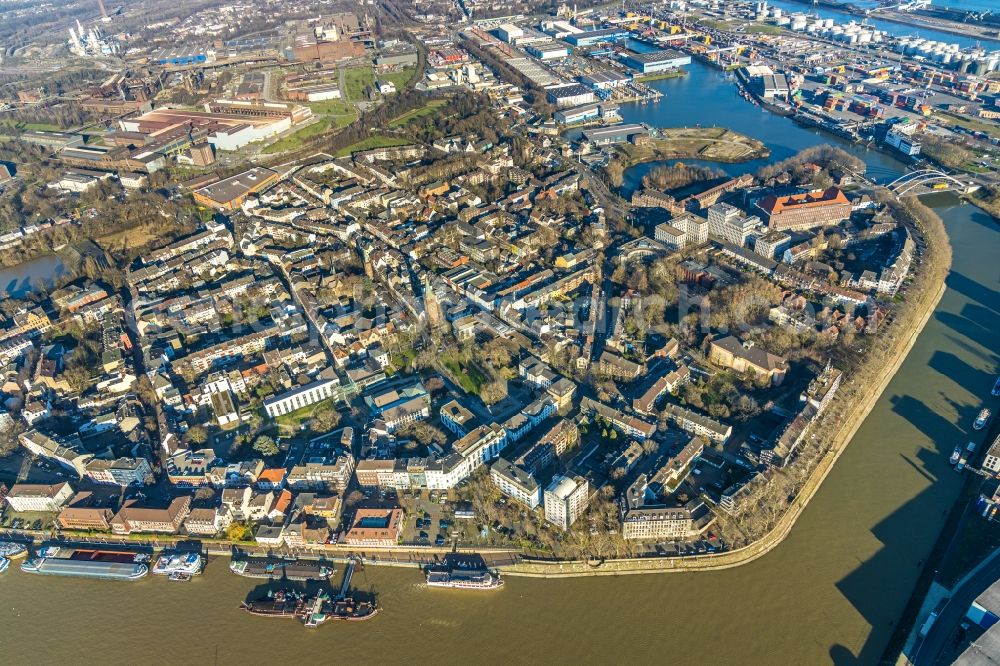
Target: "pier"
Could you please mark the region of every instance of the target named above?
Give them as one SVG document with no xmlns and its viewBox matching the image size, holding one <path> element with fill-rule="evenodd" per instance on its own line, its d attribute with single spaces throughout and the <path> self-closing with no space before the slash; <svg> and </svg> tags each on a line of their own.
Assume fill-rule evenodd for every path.
<svg viewBox="0 0 1000 666">
<path fill-rule="evenodd" d="M 344 577 L 337 599 L 343 599 L 347 598 L 350 589 L 350 585 L 357 561 L 353 558 L 349 560 L 344 572 Z"/>
</svg>

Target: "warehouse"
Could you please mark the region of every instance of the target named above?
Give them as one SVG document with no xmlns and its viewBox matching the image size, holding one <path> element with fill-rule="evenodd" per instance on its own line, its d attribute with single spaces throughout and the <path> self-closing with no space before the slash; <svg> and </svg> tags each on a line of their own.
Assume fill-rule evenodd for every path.
<svg viewBox="0 0 1000 666">
<path fill-rule="evenodd" d="M 600 70 L 578 77 L 580 83 L 595 90 L 608 90 L 623 85 L 631 81 L 632 76 L 625 73 L 608 70 Z"/>
<path fill-rule="evenodd" d="M 587 31 L 566 36 L 565 41 L 574 46 L 589 46 L 604 42 L 619 40 L 628 38 L 631 34 L 629 31 L 618 28 Z"/>
<path fill-rule="evenodd" d="M 643 74 L 648 74 L 672 69 L 691 64 L 691 57 L 676 51 L 668 49 L 646 53 L 629 53 L 623 57 L 623 62 L 628 66 Z"/>
<path fill-rule="evenodd" d="M 509 43 L 513 43 L 518 39 L 524 36 L 524 31 L 520 28 L 513 24 L 507 23 L 499 26 L 495 31 L 496 36 L 503 41 Z"/>
<path fill-rule="evenodd" d="M 558 44 L 551 40 L 547 42 L 530 45 L 526 47 L 526 51 L 531 55 L 541 60 L 548 60 L 564 58 L 569 55 L 569 49 L 564 45 Z"/>
<path fill-rule="evenodd" d="M 557 123 L 564 124 L 573 124 L 599 118 L 608 119 L 617 119 L 619 116 L 619 109 L 618 105 L 610 103 L 592 103 L 571 108 L 559 110 L 554 113 L 554 118 Z"/>
<path fill-rule="evenodd" d="M 622 143 L 626 143 L 638 136 L 644 136 L 648 135 L 648 131 L 644 126 L 637 124 L 621 124 L 613 126 L 584 130 L 582 133 L 585 140 L 596 146 L 602 146 Z"/>
<path fill-rule="evenodd" d="M 194 191 L 193 196 L 196 203 L 218 209 L 233 210 L 239 208 L 250 195 L 263 189 L 278 180 L 279 176 L 277 172 L 261 167 L 256 167 L 245 172 L 211 184 Z"/>
<path fill-rule="evenodd" d="M 590 103 L 595 101 L 595 94 L 592 90 L 578 83 L 567 83 L 546 88 L 548 100 L 552 103 L 559 107 L 571 107 Z"/>
</svg>

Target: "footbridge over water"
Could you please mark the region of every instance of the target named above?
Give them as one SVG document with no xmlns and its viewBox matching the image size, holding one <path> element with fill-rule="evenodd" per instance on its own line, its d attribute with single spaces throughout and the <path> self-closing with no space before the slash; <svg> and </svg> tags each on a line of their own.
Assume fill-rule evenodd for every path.
<svg viewBox="0 0 1000 666">
<path fill-rule="evenodd" d="M 954 176 L 937 169 L 924 168 L 909 172 L 897 178 L 886 186 L 898 196 L 905 196 L 912 193 L 921 194 L 925 193 L 924 188 L 937 192 L 956 191 L 960 193 L 969 193 L 978 190 L 980 185 L 972 179 L 966 182 Z"/>
</svg>

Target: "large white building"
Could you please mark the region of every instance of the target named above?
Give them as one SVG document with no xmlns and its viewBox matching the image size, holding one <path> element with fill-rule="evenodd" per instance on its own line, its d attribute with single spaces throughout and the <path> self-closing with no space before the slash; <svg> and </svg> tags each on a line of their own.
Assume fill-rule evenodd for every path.
<svg viewBox="0 0 1000 666">
<path fill-rule="evenodd" d="M 73 488 L 66 482 L 49 485 L 45 484 L 15 484 L 7 494 L 6 501 L 15 512 L 52 512 L 59 511 L 65 503 L 73 494 Z"/>
<path fill-rule="evenodd" d="M 538 507 L 542 501 L 542 493 L 541 488 L 532 474 L 501 457 L 491 467 L 491 479 L 500 491 L 505 495 L 532 509 Z"/>
<path fill-rule="evenodd" d="M 744 247 L 752 231 L 762 222 L 756 217 L 746 217 L 743 211 L 729 204 L 719 203 L 711 206 L 708 210 L 709 234 L 739 247 Z"/>
<path fill-rule="evenodd" d="M 571 477 L 556 475 L 544 493 L 544 510 L 546 520 L 564 529 L 568 529 L 585 511 L 589 503 L 589 482 L 581 476 Z"/>
<path fill-rule="evenodd" d="M 312 382 L 278 395 L 267 398 L 264 402 L 265 412 L 272 418 L 293 412 L 304 407 L 317 403 L 334 396 L 336 390 L 340 382 L 334 378 Z"/>
</svg>

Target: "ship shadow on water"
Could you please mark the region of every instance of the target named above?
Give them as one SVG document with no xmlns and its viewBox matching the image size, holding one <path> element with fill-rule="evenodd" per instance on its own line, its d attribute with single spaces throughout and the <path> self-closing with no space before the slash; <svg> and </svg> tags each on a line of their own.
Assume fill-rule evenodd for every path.
<svg viewBox="0 0 1000 666">
<path fill-rule="evenodd" d="M 1000 315 L 989 309 L 977 304 L 969 303 L 963 307 L 960 313 L 941 313 L 936 317 L 939 322 L 967 338 L 972 342 L 979 345 L 985 349 L 992 349 L 996 348 L 998 338 L 997 333 L 1000 322 Z"/>
<path fill-rule="evenodd" d="M 924 334 L 937 342 L 927 364 L 937 374 L 919 385 L 908 385 L 899 377 L 887 388 L 892 415 L 883 421 L 902 419 L 905 423 L 892 424 L 878 423 L 868 426 L 870 443 L 896 448 L 893 459 L 880 462 L 887 485 L 891 474 L 899 477 L 916 472 L 922 478 L 912 497 L 882 519 L 870 530 L 882 545 L 835 584 L 838 590 L 872 628 L 864 635 L 843 637 L 827 651 L 832 662 L 838 665 L 894 663 L 901 647 L 902 635 L 913 621 L 910 603 L 924 567 L 944 526 L 961 515 L 966 506 L 954 504 L 964 477 L 954 472 L 948 460 L 953 448 L 973 438 L 972 422 L 981 406 L 979 399 L 988 396 L 995 378 L 1000 318 L 997 310 L 1000 294 L 995 288 L 953 271 L 946 280 L 949 291 L 933 318 Z M 923 446 L 912 454 L 906 440 L 911 425 Z M 955 385 L 970 395 L 954 396 Z M 887 604 L 886 599 L 899 599 L 899 605 Z"/>
<path fill-rule="evenodd" d="M 1000 291 L 976 281 L 954 270 L 946 278 L 946 283 L 949 288 L 965 296 L 979 306 L 990 309 L 995 313 L 1000 314 L 998 307 L 1000 303 Z"/>
</svg>

